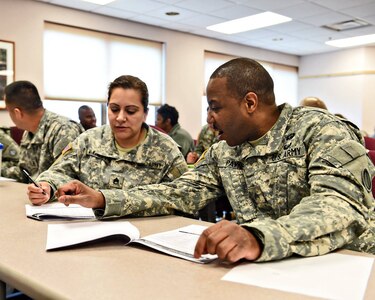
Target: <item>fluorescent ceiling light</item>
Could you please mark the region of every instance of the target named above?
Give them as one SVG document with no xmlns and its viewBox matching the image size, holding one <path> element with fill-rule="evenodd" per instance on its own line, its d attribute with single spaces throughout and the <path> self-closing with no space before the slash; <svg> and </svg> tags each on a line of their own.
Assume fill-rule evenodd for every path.
<svg viewBox="0 0 375 300">
<path fill-rule="evenodd" d="M 113 0 L 83 0 L 83 1 L 92 3 L 100 5 L 105 5 L 109 3 L 115 1 Z"/>
<path fill-rule="evenodd" d="M 328 45 L 336 47 L 347 47 L 363 45 L 368 44 L 375 43 L 375 34 L 372 34 L 368 35 L 358 36 L 354 37 L 341 39 L 335 40 L 331 40 L 324 42 Z"/>
<path fill-rule="evenodd" d="M 258 14 L 254 15 L 233 20 L 221 23 L 214 25 L 208 26 L 207 29 L 227 34 L 232 34 L 256 29 L 270 26 L 290 21 L 293 19 L 285 16 L 270 12 L 265 12 Z"/>
</svg>

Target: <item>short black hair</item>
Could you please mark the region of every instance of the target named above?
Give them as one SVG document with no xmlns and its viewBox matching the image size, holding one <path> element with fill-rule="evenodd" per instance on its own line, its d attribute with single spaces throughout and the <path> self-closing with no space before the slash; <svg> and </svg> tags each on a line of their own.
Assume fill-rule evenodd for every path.
<svg viewBox="0 0 375 300">
<path fill-rule="evenodd" d="M 167 104 L 163 104 L 165 105 L 160 106 L 158 110 L 157 109 L 157 113 L 161 115 L 164 121 L 168 119 L 172 120 L 171 121 L 171 125 L 173 126 L 177 124 L 178 123 L 179 115 L 179 114 L 175 107 L 171 106 Z"/>
<path fill-rule="evenodd" d="M 227 88 L 235 97 L 240 98 L 244 97 L 248 92 L 254 92 L 264 104 L 275 104 L 274 85 L 273 80 L 268 72 L 261 64 L 254 60 L 249 58 L 236 58 L 225 63 L 217 68 L 211 75 L 210 79 L 221 78 L 226 78 L 227 82 Z"/>
<path fill-rule="evenodd" d="M 149 95 L 147 85 L 140 79 L 137 77 L 129 75 L 122 75 L 114 80 L 114 81 L 110 83 L 108 90 L 108 103 L 109 101 L 112 93 L 115 88 L 132 89 L 139 91 L 141 95 L 141 101 L 144 108 L 144 112 L 148 113 Z"/>
<path fill-rule="evenodd" d="M 15 107 L 17 107 L 29 113 L 37 110 L 43 107 L 43 103 L 42 102 L 36 86 L 32 83 L 28 81 L 16 81 L 6 86 L 4 91 L 6 104 Z"/>
</svg>

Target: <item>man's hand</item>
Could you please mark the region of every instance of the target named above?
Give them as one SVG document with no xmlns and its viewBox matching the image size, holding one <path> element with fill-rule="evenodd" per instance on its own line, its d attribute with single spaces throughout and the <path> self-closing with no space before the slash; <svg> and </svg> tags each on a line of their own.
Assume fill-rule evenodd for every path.
<svg viewBox="0 0 375 300">
<path fill-rule="evenodd" d="M 194 257 L 198 258 L 203 254 L 217 254 L 220 259 L 225 260 L 232 263 L 244 258 L 248 260 L 255 260 L 261 255 L 261 247 L 255 237 L 250 232 L 238 225 L 229 221 L 224 220 L 204 230 L 198 240 L 195 248 Z"/>
<path fill-rule="evenodd" d="M 45 203 L 50 199 L 51 189 L 50 185 L 46 182 L 38 182 L 41 188 L 37 187 L 33 184 L 29 184 L 27 187 L 27 194 L 30 201 L 35 205 L 41 205 Z"/>
<path fill-rule="evenodd" d="M 77 180 L 74 180 L 60 187 L 56 192 L 56 196 L 59 202 L 63 203 L 67 206 L 70 204 L 78 204 L 85 207 L 92 208 L 104 208 L 105 204 L 104 197 L 102 193 L 93 189 L 89 187 Z"/>
<path fill-rule="evenodd" d="M 197 161 L 199 157 L 197 153 L 195 152 L 189 152 L 187 156 L 186 160 L 188 164 L 193 164 Z"/>
</svg>

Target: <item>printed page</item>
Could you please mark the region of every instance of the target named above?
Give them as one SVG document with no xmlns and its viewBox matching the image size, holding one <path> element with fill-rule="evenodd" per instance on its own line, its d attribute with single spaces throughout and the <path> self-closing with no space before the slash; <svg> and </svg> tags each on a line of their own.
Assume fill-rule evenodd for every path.
<svg viewBox="0 0 375 300">
<path fill-rule="evenodd" d="M 92 209 L 83 207 L 77 204 L 71 204 L 68 206 L 66 206 L 62 203 L 57 202 L 45 204 L 38 206 L 27 204 L 25 205 L 26 211 L 26 216 L 39 220 L 47 219 L 50 220 L 55 218 L 58 219 L 64 218 L 67 219 L 96 219 Z"/>
<path fill-rule="evenodd" d="M 312 257 L 295 257 L 273 262 L 251 263 L 245 263 L 234 268 L 225 275 L 222 280 L 229 281 L 267 288 L 327 299 L 348 300 L 364 298 L 368 280 L 371 272 L 374 259 L 369 257 L 357 256 L 334 253 L 322 256 Z"/>
<path fill-rule="evenodd" d="M 17 180 L 14 179 L 3 177 L 0 176 L 0 182 L 3 182 L 1 181 L 5 182 L 10 181 L 14 182 Z"/>
<path fill-rule="evenodd" d="M 207 228 L 206 226 L 196 225 L 191 225 L 174 230 L 150 235 L 134 241 L 133 242 L 142 244 L 167 254 L 185 259 L 191 261 L 203 263 L 207 263 L 217 258 L 217 255 L 203 255 L 201 258 L 197 259 L 193 256 L 196 243 L 199 237 L 203 230 Z"/>
<path fill-rule="evenodd" d="M 69 246 L 82 244 L 113 236 L 117 236 L 121 235 L 128 238 L 128 242 L 134 239 L 139 239 L 140 234 L 138 229 L 128 221 L 104 222 L 96 221 L 98 222 L 82 222 L 58 224 L 48 224 L 46 250 L 50 250 Z"/>
</svg>

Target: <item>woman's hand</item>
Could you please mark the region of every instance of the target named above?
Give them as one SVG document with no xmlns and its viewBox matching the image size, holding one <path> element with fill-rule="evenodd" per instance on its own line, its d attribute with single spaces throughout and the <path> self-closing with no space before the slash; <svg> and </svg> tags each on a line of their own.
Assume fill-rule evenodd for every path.
<svg viewBox="0 0 375 300">
<path fill-rule="evenodd" d="M 77 180 L 74 180 L 60 187 L 56 192 L 56 196 L 59 202 L 63 203 L 67 206 L 70 204 L 78 204 L 85 207 L 92 208 L 104 208 L 105 204 L 104 197 L 102 193 L 91 188 L 81 182 Z"/>
</svg>

